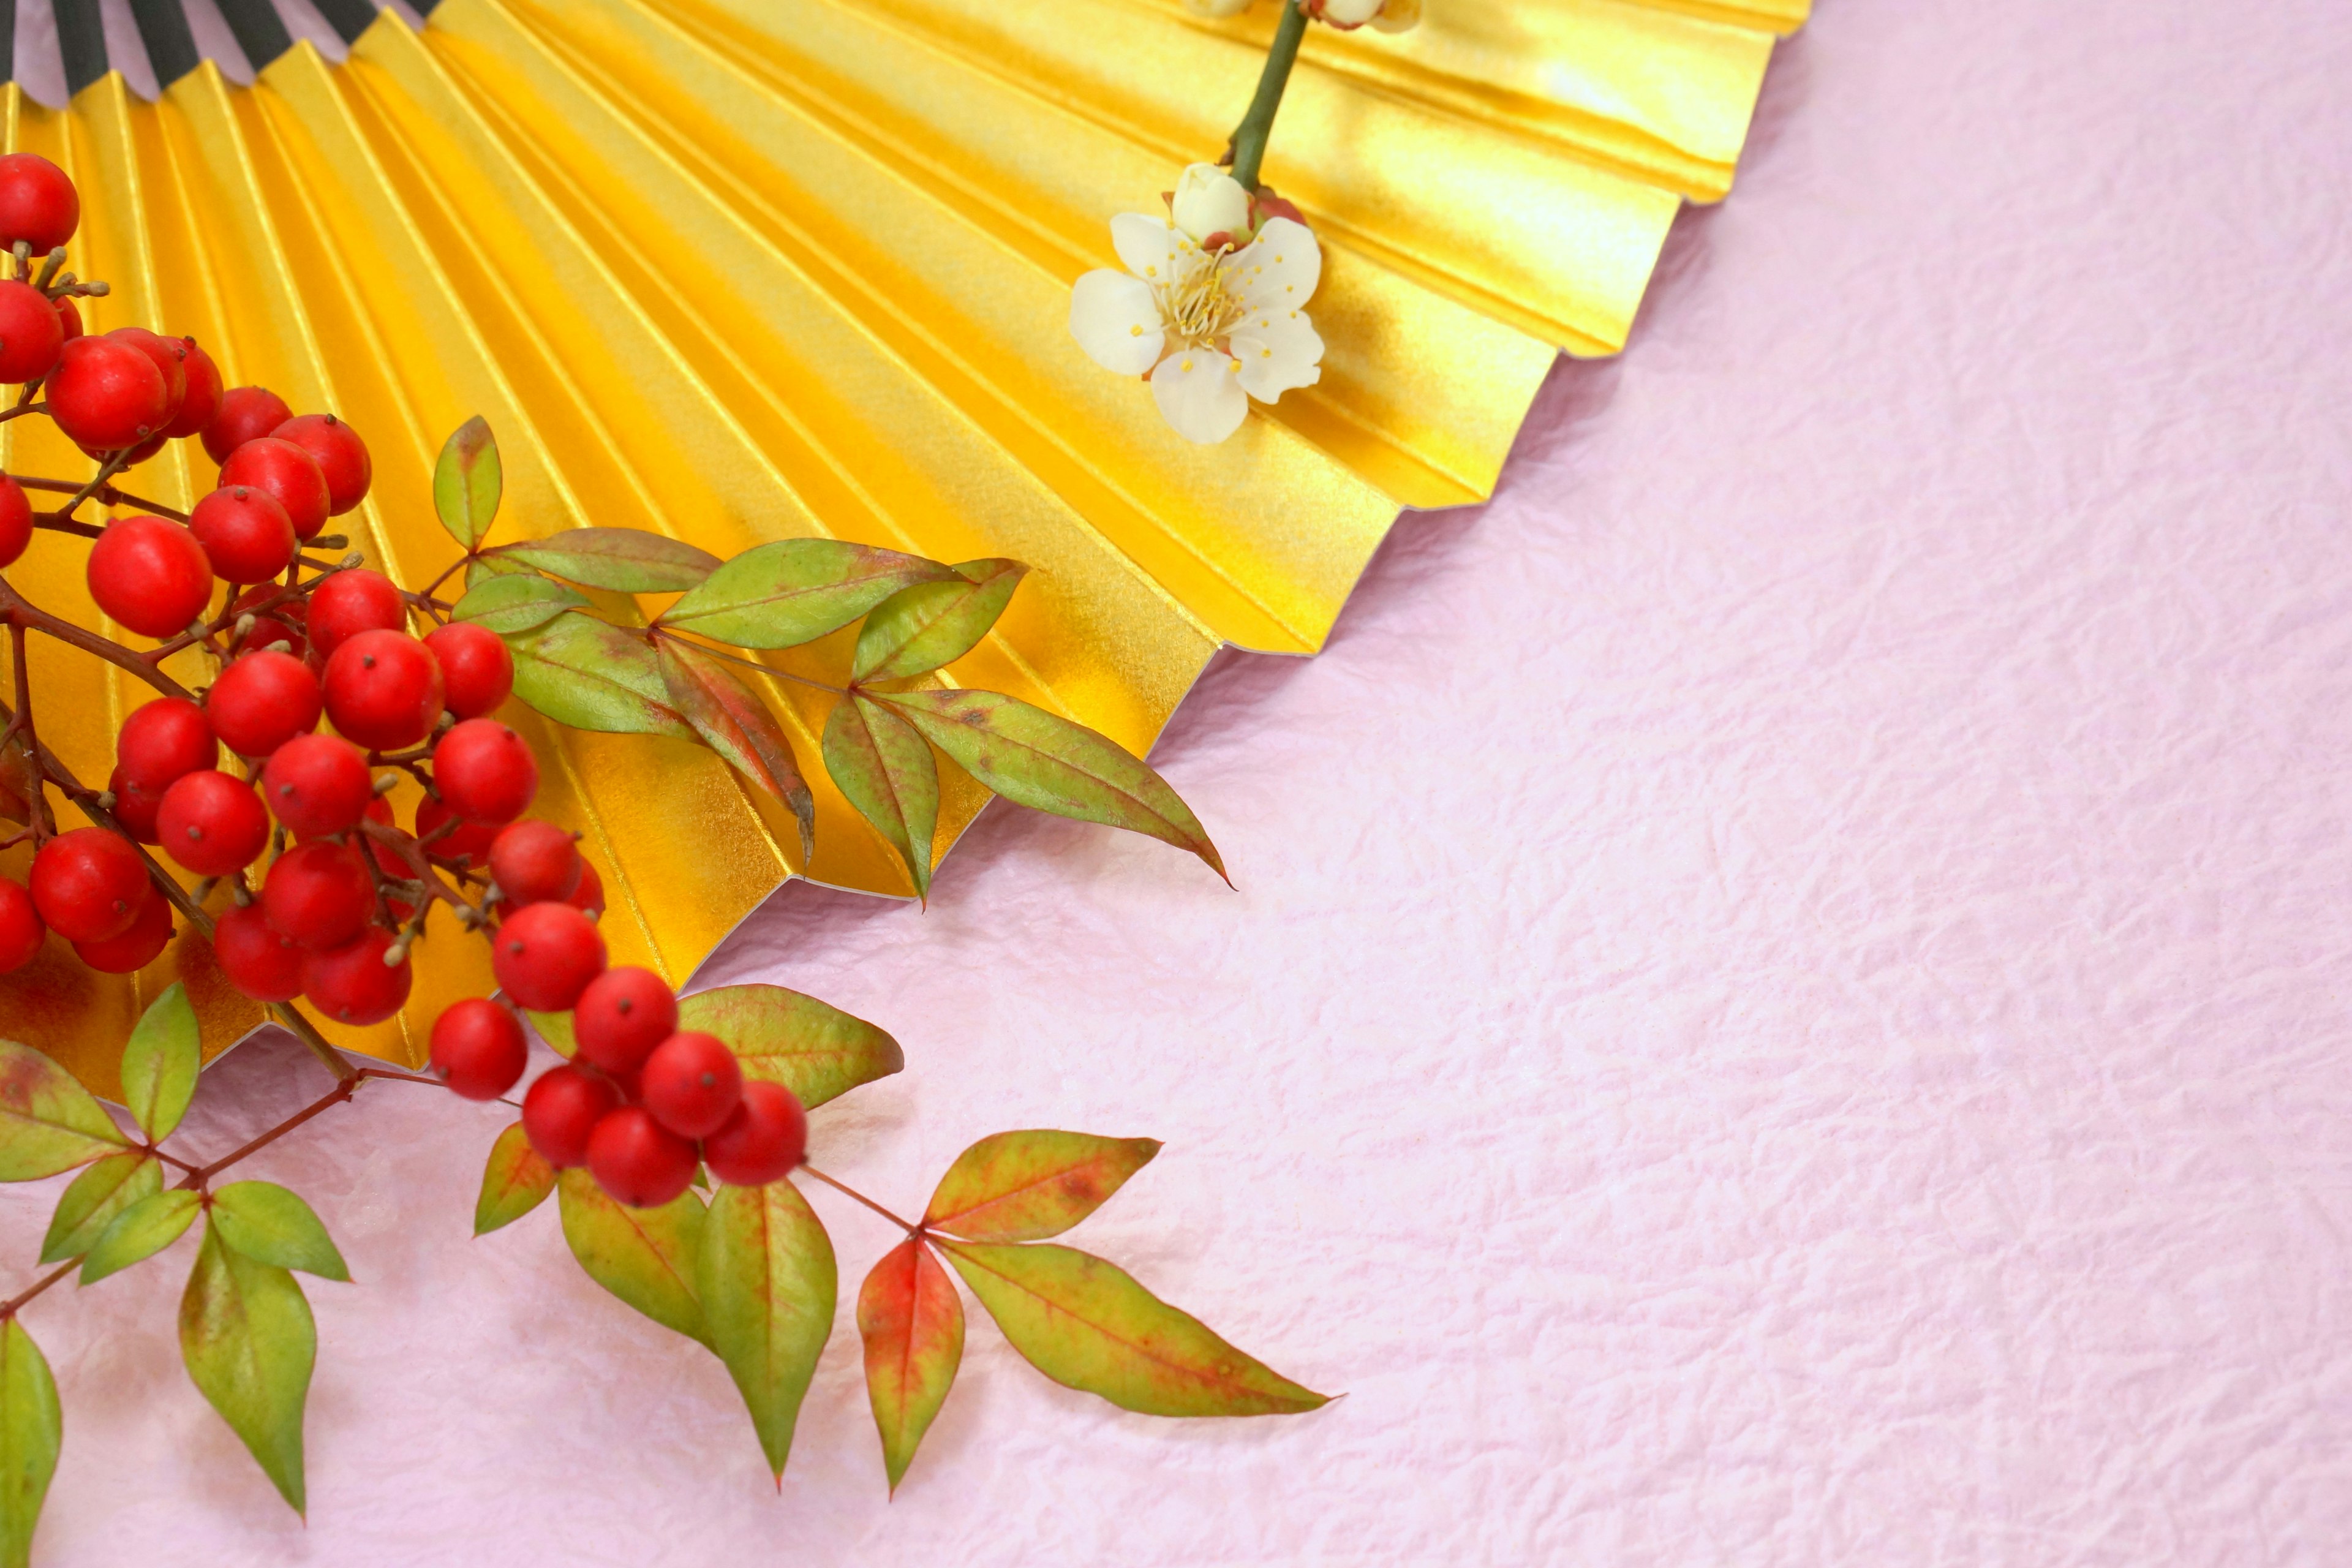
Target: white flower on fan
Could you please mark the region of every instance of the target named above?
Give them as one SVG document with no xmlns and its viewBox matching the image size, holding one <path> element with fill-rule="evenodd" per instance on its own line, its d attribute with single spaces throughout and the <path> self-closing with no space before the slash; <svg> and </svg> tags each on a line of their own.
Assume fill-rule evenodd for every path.
<svg viewBox="0 0 2352 1568">
<path fill-rule="evenodd" d="M 1369 24 L 1384 32 L 1404 32 L 1416 26 L 1422 14 L 1422 0 L 1301 0 L 1301 8 L 1307 16 L 1345 31 Z M 1187 0 L 1188 10 L 1205 18 L 1220 19 L 1236 16 L 1250 6 L 1254 0 Z"/>
<path fill-rule="evenodd" d="M 1079 344 L 1096 362 L 1117 374 L 1149 376 L 1159 410 L 1178 434 L 1199 444 L 1221 443 L 1241 426 L 1251 396 L 1270 404 L 1288 390 L 1317 384 L 1323 345 L 1304 310 L 1319 279 L 1319 247 L 1305 224 L 1254 207 L 1249 192 L 1213 164 L 1188 167 L 1171 202 L 1174 221 L 1139 214 L 1121 214 L 1111 220 L 1113 245 L 1127 271 L 1098 269 L 1080 277 L 1073 291 L 1069 328 Z"/>
</svg>

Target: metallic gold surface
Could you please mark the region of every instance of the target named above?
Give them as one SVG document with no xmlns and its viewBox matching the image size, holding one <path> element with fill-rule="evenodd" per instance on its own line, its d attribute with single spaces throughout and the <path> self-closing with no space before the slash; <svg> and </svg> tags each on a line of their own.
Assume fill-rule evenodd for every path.
<svg viewBox="0 0 2352 1568">
<path fill-rule="evenodd" d="M 86 205 L 72 265 L 115 291 L 83 307 L 92 331 L 134 321 L 198 337 L 229 376 L 351 419 L 373 446 L 376 487 L 352 530 L 372 559 L 415 584 L 455 554 L 429 506 L 429 468 L 445 434 L 478 411 L 499 435 L 509 485 L 498 540 L 589 524 L 657 529 L 725 555 L 778 536 L 828 533 L 952 559 L 1013 555 L 1035 566 L 1001 626 L 956 674 L 1057 710 L 1143 752 L 1219 646 L 1311 654 L 1399 510 L 1482 499 L 1555 354 L 1621 348 L 1675 211 L 1727 191 L 1774 35 L 1802 23 L 1807 0 L 1431 2 L 1423 26 L 1403 37 L 1313 30 L 1280 117 L 1265 177 L 1308 211 L 1328 257 L 1314 318 L 1329 347 L 1321 384 L 1260 411 L 1223 447 L 1193 448 L 1165 428 L 1144 388 L 1097 370 L 1066 332 L 1068 284 L 1110 258 L 1108 217 L 1153 207 L 1183 163 L 1216 156 L 1255 79 L 1271 11 L 1206 24 L 1164 0 L 446 0 L 421 35 L 386 13 L 338 68 L 300 45 L 242 90 L 205 66 L 149 105 L 110 76 L 54 113 L 5 89 L 8 146 L 44 153 L 76 175 Z M 603 926 L 616 961 L 649 963 L 677 982 L 787 875 L 899 895 L 905 871 L 815 767 L 822 704 L 779 697 L 818 798 L 817 852 L 803 867 L 790 819 L 707 752 L 671 740 L 565 733 L 513 711 L 550 761 L 543 809 L 585 831 L 613 904 Z M 259 1020 L 189 941 L 131 982 L 88 974 L 58 942 L 0 986 L 0 1030 L 52 1051 L 102 1093 L 142 999 L 185 973 L 215 1050 Z M 114 725 L 144 689 L 39 638 L 32 654 L 41 733 L 89 783 L 106 777 Z M 490 986 L 482 944 L 436 925 L 405 1019 L 331 1038 L 410 1065 L 441 1005 Z M 97 625 L 81 577 L 84 542 L 45 532 L 8 576 L 38 603 Z M 184 509 L 214 480 L 201 449 L 183 442 L 133 474 L 132 489 Z M 8 469 L 79 477 L 89 467 L 47 427 L 0 426 Z M 968 784 L 943 802 L 943 847 L 985 800 Z M 776 662 L 838 672 L 851 633 Z"/>
</svg>

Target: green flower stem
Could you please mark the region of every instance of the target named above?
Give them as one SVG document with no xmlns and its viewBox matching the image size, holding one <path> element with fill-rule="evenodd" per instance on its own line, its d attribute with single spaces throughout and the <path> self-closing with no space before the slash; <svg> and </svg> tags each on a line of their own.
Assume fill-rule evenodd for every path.
<svg viewBox="0 0 2352 1568">
<path fill-rule="evenodd" d="M 1232 138 L 1232 177 L 1251 192 L 1257 191 L 1260 170 L 1276 111 L 1282 100 L 1308 19 L 1296 0 L 1286 0 L 1253 100 Z"/>
</svg>

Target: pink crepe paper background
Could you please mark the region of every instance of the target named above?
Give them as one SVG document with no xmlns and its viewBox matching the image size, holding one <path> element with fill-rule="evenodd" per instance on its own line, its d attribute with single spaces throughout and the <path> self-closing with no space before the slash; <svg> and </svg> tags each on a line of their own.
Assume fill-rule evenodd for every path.
<svg viewBox="0 0 2352 1568">
<path fill-rule="evenodd" d="M 2352 24 L 2322 0 L 1992 0 L 1969 6 L 1831 2 L 1775 65 L 1738 194 L 1683 224 L 1628 354 L 1559 369 L 1490 507 L 1403 522 L 1320 659 L 1221 663 L 1158 753 L 1223 846 L 1241 891 L 1144 840 L 992 812 L 947 867 L 929 913 L 794 887 L 750 923 L 704 977 L 784 981 L 886 1023 L 908 1046 L 910 1071 L 817 1117 L 819 1163 L 909 1209 L 969 1139 L 1034 1123 L 1165 1137 L 1169 1150 L 1076 1237 L 1340 1403 L 1304 1420 L 1160 1424 L 1043 1383 L 975 1320 L 961 1383 L 897 1502 L 887 1506 L 845 1309 L 779 1497 L 717 1363 L 604 1298 L 566 1258 L 551 1210 L 480 1243 L 466 1236 L 480 1155 L 503 1115 L 387 1085 L 253 1166 L 314 1196 L 362 1283 L 313 1288 L 323 1347 L 310 1410 L 310 1525 L 286 1511 L 178 1369 L 173 1321 L 186 1241 L 160 1265 L 27 1311 L 62 1384 L 68 1439 L 39 1543 L 45 1563 L 953 1563 L 2267 1564 L 2341 1563 L 2352 1531 L 2352 1070 L 2345 1043 L 2352 552 L 2345 535 L 2352 403 Z M 198 1131 L 220 1147 L 316 1090 L 316 1066 L 263 1043 L 208 1079 Z M 30 1260 L 55 1184 L 0 1194 L 4 1256 Z M 821 1192 L 852 1291 L 887 1227 Z"/>
</svg>

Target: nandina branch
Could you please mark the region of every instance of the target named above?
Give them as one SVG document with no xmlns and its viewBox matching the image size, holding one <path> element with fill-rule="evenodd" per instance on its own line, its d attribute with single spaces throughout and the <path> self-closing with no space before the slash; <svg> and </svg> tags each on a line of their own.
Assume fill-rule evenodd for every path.
<svg viewBox="0 0 2352 1568">
<path fill-rule="evenodd" d="M 96 499 L 107 506 L 128 506 L 184 524 L 190 520 L 186 514 L 155 501 L 131 494 L 112 485 L 106 485 L 95 492 Z M 24 489 L 70 495 L 84 489 L 83 482 L 20 476 L 11 476 Z M 18 408 L 0 416 L 5 417 L 25 410 Z"/>
<path fill-rule="evenodd" d="M 412 1082 L 445 1088 L 436 1079 L 383 1068 L 356 1068 L 320 1099 L 222 1157 L 194 1169 L 177 1184 L 184 1189 L 201 1189 L 215 1176 L 258 1152 L 334 1106 L 351 1100 L 363 1083 L 373 1079 Z"/>
<path fill-rule="evenodd" d="M 0 578 L 0 614 L 14 627 L 30 627 L 134 674 L 166 695 L 190 699 L 192 693 L 134 651 L 78 626 L 34 605 Z"/>
<path fill-rule="evenodd" d="M 20 1309 L 43 1293 L 76 1268 L 81 1260 L 79 1256 L 68 1260 L 16 1296 L 0 1303 L 0 1321 L 13 1318 Z"/>
<path fill-rule="evenodd" d="M 910 1237 L 924 1234 L 924 1227 L 908 1222 L 870 1198 L 803 1162 L 800 1168 L 803 1173 L 848 1196 L 908 1232 Z"/>
<path fill-rule="evenodd" d="M 746 668 L 775 680 L 792 682 L 841 697 L 849 696 L 849 689 L 779 669 L 706 642 L 681 635 L 674 629 L 657 623 L 644 629 L 646 641 L 656 646 L 662 639 L 667 638 L 696 651 Z"/>
<path fill-rule="evenodd" d="M 1231 141 L 1232 177 L 1250 192 L 1258 190 L 1260 169 L 1273 126 L 1308 20 L 1297 0 L 1286 0 L 1253 100 Z"/>
</svg>

